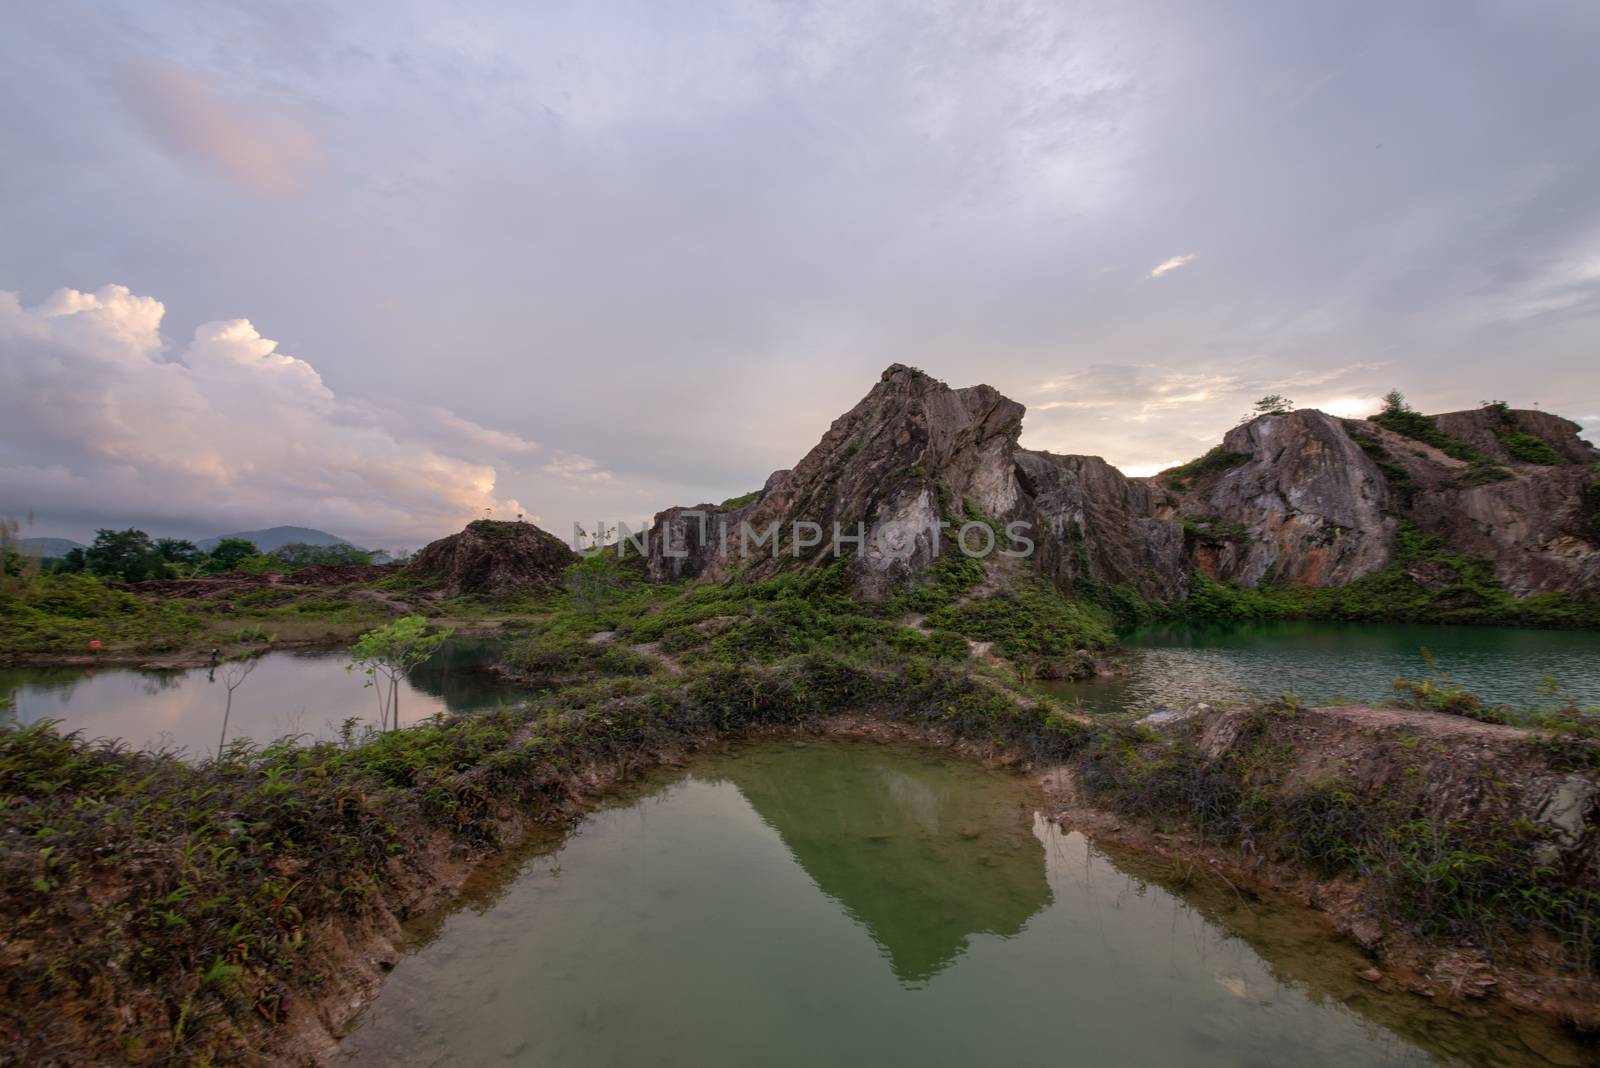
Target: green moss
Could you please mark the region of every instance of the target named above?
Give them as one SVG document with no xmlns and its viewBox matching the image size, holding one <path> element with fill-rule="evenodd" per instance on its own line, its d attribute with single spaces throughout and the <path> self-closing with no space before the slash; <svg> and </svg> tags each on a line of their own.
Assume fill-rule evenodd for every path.
<svg viewBox="0 0 1600 1068">
<path fill-rule="evenodd" d="M 1183 527 L 1190 544 L 1197 543 L 1211 545 L 1218 545 L 1226 543 L 1247 544 L 1250 540 L 1250 535 L 1247 529 L 1241 524 L 1226 521 L 1217 516 L 1193 516 L 1183 518 Z"/>
</svg>

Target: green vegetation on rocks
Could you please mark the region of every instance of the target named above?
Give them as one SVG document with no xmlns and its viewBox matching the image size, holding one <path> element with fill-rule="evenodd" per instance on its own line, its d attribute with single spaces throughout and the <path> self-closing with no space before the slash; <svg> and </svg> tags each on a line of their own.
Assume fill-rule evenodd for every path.
<svg viewBox="0 0 1600 1068">
<path fill-rule="evenodd" d="M 718 507 L 723 511 L 730 511 L 743 508 L 758 501 L 763 495 L 763 491 L 758 489 L 723 501 Z"/>
<path fill-rule="evenodd" d="M 1321 588 L 1264 585 L 1251 589 L 1220 583 L 1200 573 L 1194 575 L 1189 598 L 1177 609 L 1182 617 L 1199 621 L 1314 619 L 1364 621 L 1499 624 L 1545 627 L 1600 627 L 1600 603 L 1580 600 L 1564 593 L 1541 593 L 1518 599 L 1498 581 L 1490 564 L 1481 558 L 1448 552 L 1439 538 L 1423 534 L 1408 524 L 1401 524 L 1394 560 L 1384 569 L 1343 587 Z"/>
<path fill-rule="evenodd" d="M 1219 474 L 1247 462 L 1250 458 L 1248 454 L 1229 452 L 1220 445 L 1214 447 L 1198 458 L 1182 465 L 1162 471 L 1157 477 L 1174 490 L 1182 490 L 1208 475 Z"/>
<path fill-rule="evenodd" d="M 1563 463 L 1562 457 L 1556 450 L 1541 438 L 1518 430 L 1502 430 L 1497 435 L 1497 439 L 1512 457 L 1519 462 L 1544 466 L 1554 466 Z"/>
<path fill-rule="evenodd" d="M 1370 421 L 1393 432 L 1428 445 L 1455 459 L 1471 463 L 1488 463 L 1488 458 L 1465 442 L 1438 429 L 1431 418 L 1412 409 L 1398 392 L 1391 392 L 1386 399 L 1384 409 L 1378 414 L 1371 417 Z"/>
</svg>

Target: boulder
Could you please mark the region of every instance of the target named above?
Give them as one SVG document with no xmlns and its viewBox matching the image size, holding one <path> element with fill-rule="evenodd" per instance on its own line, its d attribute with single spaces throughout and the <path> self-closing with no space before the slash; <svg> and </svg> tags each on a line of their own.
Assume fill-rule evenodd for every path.
<svg viewBox="0 0 1600 1068">
<path fill-rule="evenodd" d="M 563 570 L 578 558 L 575 552 L 559 538 L 530 523 L 480 520 L 468 524 L 461 532 L 433 542 L 419 551 L 405 570 L 406 574 L 441 584 L 448 597 L 466 594 L 493 597 L 507 597 L 559 589 Z"/>
</svg>

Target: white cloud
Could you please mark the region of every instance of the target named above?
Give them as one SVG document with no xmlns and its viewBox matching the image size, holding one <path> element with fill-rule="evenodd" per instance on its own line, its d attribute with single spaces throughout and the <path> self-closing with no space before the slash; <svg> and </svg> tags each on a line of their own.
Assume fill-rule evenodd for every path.
<svg viewBox="0 0 1600 1068">
<path fill-rule="evenodd" d="M 1313 408 L 1335 417 L 1357 419 L 1375 414 L 1383 408 L 1382 398 L 1375 396 L 1345 396 L 1301 404 L 1300 407 Z"/>
<path fill-rule="evenodd" d="M 1255 357 L 1177 368 L 1155 364 L 1095 364 L 1038 382 L 1024 422 L 1023 445 L 1055 452 L 1099 454 L 1129 475 L 1150 475 L 1200 455 L 1253 410 L 1256 399 L 1271 393 L 1287 393 L 1300 408 L 1315 408 L 1340 418 L 1363 418 L 1381 409 L 1373 372 L 1386 366 L 1379 363 L 1332 364 L 1300 372 L 1283 370 L 1273 358 Z M 1345 392 L 1303 394 L 1298 387 L 1308 384 Z"/>
<path fill-rule="evenodd" d="M 611 473 L 601 468 L 597 462 L 587 457 L 569 453 L 557 453 L 541 467 L 543 471 L 570 481 L 581 482 L 603 482 L 612 480 Z"/>
<path fill-rule="evenodd" d="M 1185 266 L 1196 258 L 1196 254 L 1191 253 L 1172 257 L 1164 261 L 1151 270 L 1148 277 L 1153 279 Z"/>
<path fill-rule="evenodd" d="M 1130 465 L 1121 469 L 1124 474 L 1133 477 L 1148 477 L 1186 462 L 1186 459 L 1174 459 Z"/>
<path fill-rule="evenodd" d="M 63 288 L 31 310 L 22 307 L 18 294 L 0 291 L 0 424 L 8 429 L 0 446 L 0 513 L 78 515 L 164 521 L 178 528 L 223 529 L 283 523 L 306 524 L 375 544 L 437 537 L 490 508 L 503 515 L 524 510 L 517 501 L 496 496 L 496 469 L 481 458 L 528 452 L 536 446 L 514 435 L 485 429 L 439 408 L 414 408 L 403 421 L 382 406 L 334 395 L 310 363 L 282 352 L 245 319 L 203 323 L 174 359 L 163 359 L 162 303 L 113 284 L 91 294 Z"/>
</svg>

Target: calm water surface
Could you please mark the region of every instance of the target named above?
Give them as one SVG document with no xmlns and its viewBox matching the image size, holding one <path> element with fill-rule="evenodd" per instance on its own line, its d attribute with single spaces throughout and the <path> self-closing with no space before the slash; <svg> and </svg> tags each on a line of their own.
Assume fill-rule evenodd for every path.
<svg viewBox="0 0 1600 1068">
<path fill-rule="evenodd" d="M 1399 676 L 1421 678 L 1429 672 L 1422 648 L 1456 681 L 1493 701 L 1523 707 L 1552 701 L 1540 693 L 1541 679 L 1550 675 L 1583 704 L 1600 705 L 1600 636 L 1592 633 L 1434 626 L 1280 623 L 1209 628 L 1173 627 L 1143 632 L 1126 639 L 1130 672 L 1115 679 L 1041 685 L 1096 712 L 1142 711 L 1200 700 L 1228 700 L 1294 691 L 1307 700 L 1340 698 L 1380 701 L 1392 698 L 1391 680 Z M 0 693 L 15 694 L 14 719 L 25 723 L 48 717 L 92 737 L 120 738 L 135 746 L 179 746 L 197 754 L 216 749 L 225 694 L 207 669 L 147 673 L 128 669 L 0 669 Z M 376 696 L 360 676 L 346 672 L 347 653 L 268 653 L 236 693 L 228 733 L 264 742 L 289 734 L 333 739 L 345 718 L 376 722 Z M 501 686 L 483 669 L 500 647 L 494 639 L 453 639 L 402 688 L 401 721 L 409 724 L 436 713 L 472 711 L 520 699 L 521 692 Z"/>
<path fill-rule="evenodd" d="M 1288 919 L 1232 905 L 1228 916 L 1129 874 L 1083 840 L 1036 817 L 1037 794 L 1018 779 L 930 754 L 857 742 L 761 742 L 698 761 L 688 770 L 584 821 L 566 844 L 483 881 L 470 905 L 424 927 L 342 1049 L 349 1065 L 1028 1065 L 1535 1064 L 1512 1026 L 1458 1020 L 1412 998 L 1392 1003 L 1355 977 L 1368 962 L 1299 913 Z"/>
<path fill-rule="evenodd" d="M 1399 677 L 1422 679 L 1431 673 L 1425 648 L 1436 668 L 1470 691 L 1492 702 L 1522 708 L 1552 705 L 1556 699 L 1541 693 L 1542 680 L 1549 676 L 1583 705 L 1600 706 L 1600 633 L 1434 625 L 1309 623 L 1285 623 L 1158 627 L 1127 637 L 1129 673 L 1114 679 L 1045 684 L 1051 692 L 1079 701 L 1090 711 L 1113 712 L 1181 705 L 1196 700 L 1232 700 L 1294 692 L 1307 701 L 1341 699 L 1384 702 L 1393 698 L 1392 680 Z"/>
<path fill-rule="evenodd" d="M 191 754 L 215 753 L 219 738 L 226 695 L 221 676 L 205 668 L 161 672 L 126 669 L 0 668 L 0 692 L 14 696 L 14 709 L 5 717 L 26 724 L 42 719 L 60 720 L 62 730 L 80 730 L 90 738 L 120 738 L 132 746 L 184 748 Z M 244 737 L 265 743 L 290 734 L 312 739 L 335 739 L 347 717 L 366 724 L 377 724 L 377 696 L 362 674 L 347 671 L 348 652 L 272 652 L 257 659 L 255 669 L 235 691 L 228 726 L 229 738 Z M 509 697 L 483 668 L 499 647 L 496 642 L 459 638 L 448 643 L 402 685 L 399 701 L 401 723 L 410 724 L 437 713 L 479 710 Z"/>
</svg>

